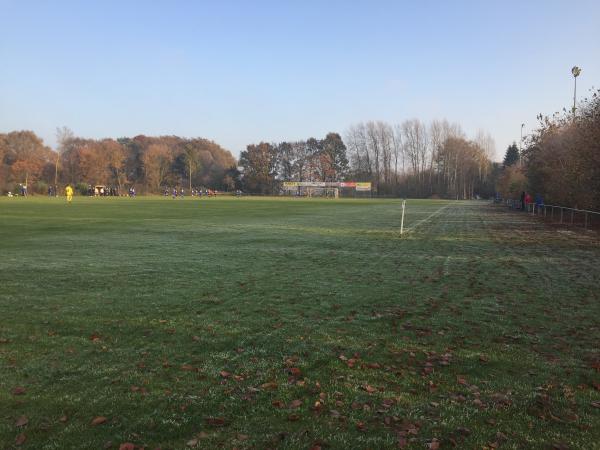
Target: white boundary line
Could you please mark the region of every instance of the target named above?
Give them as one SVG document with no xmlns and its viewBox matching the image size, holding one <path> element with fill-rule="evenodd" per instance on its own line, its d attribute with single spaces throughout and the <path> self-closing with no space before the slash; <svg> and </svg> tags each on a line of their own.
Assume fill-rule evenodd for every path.
<svg viewBox="0 0 600 450">
<path fill-rule="evenodd" d="M 419 226 L 427 221 L 440 213 L 445 209 L 449 207 L 452 204 L 448 204 L 444 206 L 435 211 L 425 218 L 417 222 L 414 226 L 410 227 L 409 227 L 405 230 L 404 234 L 411 232 L 417 228 Z"/>
</svg>

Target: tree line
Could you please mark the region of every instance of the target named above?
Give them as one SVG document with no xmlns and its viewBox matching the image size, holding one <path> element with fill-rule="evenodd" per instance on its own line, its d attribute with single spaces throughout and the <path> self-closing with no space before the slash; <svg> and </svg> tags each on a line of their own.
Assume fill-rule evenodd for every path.
<svg viewBox="0 0 600 450">
<path fill-rule="evenodd" d="M 239 163 L 242 173 L 242 181 L 246 191 L 264 194 L 274 194 L 280 192 L 280 185 L 282 181 L 343 181 L 350 175 L 345 145 L 340 135 L 336 133 L 330 133 L 323 139 L 310 138 L 302 141 L 274 143 L 262 143 L 248 145 L 245 151 L 241 151 Z"/>
<path fill-rule="evenodd" d="M 493 195 L 498 166 L 491 162 L 494 151 L 494 142 L 489 133 L 479 132 L 474 140 L 469 140 L 458 124 L 451 124 L 447 121 L 434 121 L 427 126 L 416 118 L 394 125 L 380 121 L 355 124 L 349 128 L 344 139 L 337 133 L 330 133 L 323 139 L 310 138 L 306 140 L 291 142 L 251 144 L 240 156 L 244 187 L 249 191 L 270 194 L 279 192 L 281 181 L 371 181 L 375 195 L 386 196 L 425 197 L 435 196 L 462 199 Z"/>
<path fill-rule="evenodd" d="M 539 126 L 527 139 L 521 153 L 515 143 L 506 152 L 502 173 L 499 179 L 498 188 L 504 197 L 518 199 L 521 192 L 526 191 L 533 195 L 541 196 L 545 203 L 577 208 L 600 211 L 600 90 L 593 91 L 574 109 L 569 111 L 565 109 L 550 116 L 538 115 Z"/>
<path fill-rule="evenodd" d="M 439 196 L 448 198 L 465 199 L 472 198 L 476 195 L 488 196 L 493 193 L 495 180 L 492 159 L 495 149 L 494 141 L 488 133 L 480 131 L 473 140 L 468 139 L 459 124 L 435 120 L 428 125 L 417 119 L 410 119 L 396 125 L 381 121 L 361 123 L 351 126 L 346 137 L 352 170 L 356 179 L 372 182 L 380 195 L 419 197 Z"/>
<path fill-rule="evenodd" d="M 18 191 L 18 185 L 26 184 L 30 192 L 45 193 L 49 186 L 63 186 L 68 183 L 87 193 L 88 185 L 109 185 L 123 192 L 130 186 L 149 193 L 159 193 L 164 186 L 197 187 L 208 187 L 221 190 L 232 190 L 239 186 L 239 174 L 236 168 L 236 161 L 231 153 L 209 139 L 197 138 L 189 139 L 176 136 L 151 137 L 142 135 L 131 138 L 107 139 L 96 140 L 77 137 L 69 128 L 57 129 L 57 150 L 55 151 L 44 145 L 42 140 L 31 131 L 16 131 L 0 135 L 0 189 Z"/>
<path fill-rule="evenodd" d="M 479 132 L 474 139 L 468 139 L 458 124 L 452 124 L 445 120 L 425 124 L 416 118 L 394 125 L 380 121 L 355 124 L 347 130 L 345 138 L 333 131 L 321 139 L 312 137 L 301 141 L 250 144 L 240 155 L 239 161 L 213 141 L 201 138 L 188 139 L 176 136 L 151 137 L 142 135 L 131 138 L 93 140 L 79 137 L 66 127 L 57 130 L 57 150 L 49 149 L 32 131 L 18 131 L 0 135 L 0 189 L 15 190 L 18 184 L 26 183 L 31 191 L 45 192 L 48 186 L 71 184 L 83 192 L 91 185 L 109 185 L 124 193 L 125 187 L 134 186 L 141 192 L 159 193 L 167 186 L 188 188 L 205 187 L 221 190 L 241 189 L 248 193 L 280 194 L 282 181 L 371 181 L 374 195 L 382 196 L 472 198 L 477 195 L 488 196 L 493 194 L 495 169 L 491 159 L 494 149 L 494 141 L 488 133 Z"/>
</svg>

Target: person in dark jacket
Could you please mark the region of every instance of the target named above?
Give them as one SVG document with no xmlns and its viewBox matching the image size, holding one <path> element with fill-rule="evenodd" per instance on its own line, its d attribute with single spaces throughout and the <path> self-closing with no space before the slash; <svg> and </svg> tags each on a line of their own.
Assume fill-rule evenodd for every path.
<svg viewBox="0 0 600 450">
<path fill-rule="evenodd" d="M 525 197 L 526 195 L 524 191 L 521 193 L 520 200 L 520 207 L 524 212 L 525 210 Z"/>
</svg>

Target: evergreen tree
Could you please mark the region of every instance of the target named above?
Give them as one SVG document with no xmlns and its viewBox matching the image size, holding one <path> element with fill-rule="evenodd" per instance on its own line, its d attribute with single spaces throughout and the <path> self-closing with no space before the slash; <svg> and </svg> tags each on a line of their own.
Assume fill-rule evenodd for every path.
<svg viewBox="0 0 600 450">
<path fill-rule="evenodd" d="M 505 155 L 503 163 L 504 167 L 508 167 L 513 165 L 517 163 L 518 162 L 520 157 L 518 148 L 516 144 L 517 143 L 514 143 L 508 147 Z"/>
</svg>

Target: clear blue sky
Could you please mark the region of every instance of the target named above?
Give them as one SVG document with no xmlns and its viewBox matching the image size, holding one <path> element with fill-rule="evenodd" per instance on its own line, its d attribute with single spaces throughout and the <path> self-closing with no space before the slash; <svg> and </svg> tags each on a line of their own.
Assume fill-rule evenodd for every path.
<svg viewBox="0 0 600 450">
<path fill-rule="evenodd" d="M 318 1 L 48 1 L 0 0 L 0 132 L 31 128 L 53 147 L 55 127 L 67 125 L 79 135 L 92 138 L 168 134 L 206 137 L 214 140 L 237 155 L 248 143 L 320 137 L 333 130 L 343 134 L 350 124 L 368 120 L 400 121 L 415 117 L 428 121 L 438 117 L 460 122 L 469 134 L 483 127 L 496 139 L 499 158 L 511 141 L 518 140 L 521 122 L 531 129 L 539 112 L 552 113 L 572 102 L 573 81 L 569 70 L 574 64 L 583 67 L 577 89 L 582 95 L 593 86 L 600 87 L 600 1 L 580 1 Z"/>
</svg>

